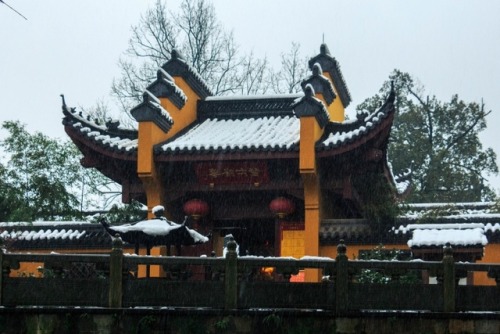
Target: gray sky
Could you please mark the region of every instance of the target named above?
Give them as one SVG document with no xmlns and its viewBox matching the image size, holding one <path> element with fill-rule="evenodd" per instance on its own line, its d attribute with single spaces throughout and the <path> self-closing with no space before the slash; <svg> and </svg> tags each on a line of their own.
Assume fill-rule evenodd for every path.
<svg viewBox="0 0 500 334">
<path fill-rule="evenodd" d="M 416 76 L 426 88 L 426 92 L 446 101 L 456 92 L 465 101 L 484 101 L 493 112 L 488 118 L 488 128 L 481 137 L 485 146 L 491 147 L 500 155 L 500 134 L 497 128 L 500 123 L 500 1 L 490 0 L 474 1 L 415 1 L 411 0 L 363 1 L 344 1 L 318 0 L 311 2 L 292 0 L 216 0 L 214 4 L 219 19 L 226 29 L 232 30 L 242 52 L 253 51 L 258 58 L 266 56 L 278 68 L 280 53 L 289 51 L 292 42 L 298 42 L 305 57 L 317 54 L 323 37 L 333 55 L 339 62 L 353 99 L 349 111 L 366 98 L 375 94 L 393 69 L 397 68 Z M 27 21 L 0 3 L 0 122 L 7 120 L 19 120 L 28 125 L 29 131 L 40 131 L 53 137 L 66 138 L 61 123 L 62 114 L 59 94 L 64 93 L 69 106 L 93 106 L 98 99 L 108 100 L 112 79 L 119 76 L 118 59 L 127 46 L 131 26 L 137 23 L 141 15 L 155 1 L 137 0 L 46 0 L 42 1 L 4 0 L 27 17 Z M 495 189 L 500 189 L 500 177 L 490 178 Z M 168 7 L 176 9 L 181 1 L 168 1 Z"/>
</svg>

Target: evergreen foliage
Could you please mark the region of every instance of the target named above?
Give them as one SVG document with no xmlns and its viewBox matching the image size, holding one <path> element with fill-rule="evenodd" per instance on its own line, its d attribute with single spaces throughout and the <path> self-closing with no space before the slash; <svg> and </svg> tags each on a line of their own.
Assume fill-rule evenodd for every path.
<svg viewBox="0 0 500 334">
<path fill-rule="evenodd" d="M 486 127 L 486 118 L 491 111 L 486 111 L 484 103 L 466 102 L 454 94 L 448 102 L 440 101 L 434 96 L 426 95 L 422 86 L 418 84 L 417 80 L 407 73 L 395 70 L 384 84 L 378 94 L 366 100 L 357 107 L 358 111 L 374 111 L 384 102 L 393 81 L 396 93 L 396 116 L 392 131 L 388 152 L 395 174 L 402 173 L 406 168 L 412 167 L 413 190 L 408 202 L 469 202 L 495 199 L 494 193 L 486 180 L 486 176 L 498 173 L 495 152 L 490 148 L 484 149 L 478 136 Z"/>
<path fill-rule="evenodd" d="M 396 249 L 387 249 L 381 244 L 370 250 L 365 252 L 360 252 L 358 259 L 361 260 L 396 261 L 407 261 L 411 260 L 411 255 L 408 251 L 404 251 Z M 390 275 L 381 271 L 368 269 L 364 269 L 357 277 L 357 283 L 370 283 L 387 284 L 393 281 Z M 398 282 L 406 284 L 422 282 L 418 272 L 413 270 L 400 276 Z"/>
<path fill-rule="evenodd" d="M 142 204 L 136 201 L 132 201 L 129 205 L 118 205 L 114 204 L 107 213 L 99 217 L 95 217 L 95 222 L 98 222 L 99 219 L 104 218 L 107 222 L 111 224 L 124 223 L 136 222 L 144 220 L 147 218 L 147 208 Z"/>
<path fill-rule="evenodd" d="M 69 220 L 82 217 L 83 209 L 97 204 L 91 194 L 100 194 L 99 188 L 108 180 L 95 170 L 83 168 L 80 164 L 81 155 L 75 146 L 71 142 L 56 140 L 38 132 L 30 134 L 24 125 L 17 121 L 7 121 L 2 124 L 2 128 L 8 133 L 5 139 L 0 142 L 0 146 L 8 156 L 8 162 L 4 165 L 0 165 L 0 221 L 33 221 L 38 219 L 47 220 Z"/>
<path fill-rule="evenodd" d="M 359 193 L 362 204 L 363 216 L 370 221 L 372 230 L 377 234 L 382 235 L 386 233 L 388 228 L 392 227 L 396 216 L 400 213 L 400 209 L 397 204 L 392 191 L 385 177 L 382 173 L 371 172 L 367 172 L 363 174 L 357 175 L 354 181 L 354 186 Z"/>
</svg>

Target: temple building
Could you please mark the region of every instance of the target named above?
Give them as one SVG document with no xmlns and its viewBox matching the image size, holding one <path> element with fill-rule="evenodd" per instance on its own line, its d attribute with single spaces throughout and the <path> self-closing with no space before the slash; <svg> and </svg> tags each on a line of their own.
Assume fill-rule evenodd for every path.
<svg viewBox="0 0 500 334">
<path fill-rule="evenodd" d="M 63 103 L 63 122 L 66 132 L 84 156 L 81 162 L 85 167 L 93 167 L 122 186 L 122 199 L 124 203 L 137 200 L 147 205 L 150 212 L 154 206 L 164 205 L 168 219 L 181 222 L 186 214 L 192 217 L 192 225 L 202 233 L 212 232 L 211 246 L 217 253 L 221 252 L 225 235 L 232 234 L 240 246 L 240 253 L 269 256 L 334 256 L 337 242 L 319 237 L 334 221 L 355 222 L 365 218 L 361 177 L 368 175 L 381 180 L 396 193 L 396 185 L 387 162 L 387 146 L 394 115 L 394 91 L 389 95 L 385 103 L 374 113 L 358 113 L 355 119 L 346 120 L 345 109 L 351 102 L 351 97 L 337 61 L 323 43 L 318 55 L 309 60 L 310 75 L 302 81 L 303 94 L 240 96 L 215 96 L 199 74 L 176 51 L 172 52 L 171 57 L 157 72 L 157 78 L 145 90 L 142 102 L 130 111 L 139 124 L 137 130 L 124 129 L 115 121 L 101 125 Z"/>
</svg>

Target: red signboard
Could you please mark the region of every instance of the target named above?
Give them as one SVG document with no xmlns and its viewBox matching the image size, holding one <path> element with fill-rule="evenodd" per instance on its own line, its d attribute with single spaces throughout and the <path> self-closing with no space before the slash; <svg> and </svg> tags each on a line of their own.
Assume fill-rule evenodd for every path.
<svg viewBox="0 0 500 334">
<path fill-rule="evenodd" d="M 212 185 L 227 184 L 261 184 L 269 181 L 269 177 L 267 165 L 264 161 L 258 162 L 251 161 L 253 162 L 206 162 L 196 163 L 195 170 L 199 183 Z"/>
</svg>

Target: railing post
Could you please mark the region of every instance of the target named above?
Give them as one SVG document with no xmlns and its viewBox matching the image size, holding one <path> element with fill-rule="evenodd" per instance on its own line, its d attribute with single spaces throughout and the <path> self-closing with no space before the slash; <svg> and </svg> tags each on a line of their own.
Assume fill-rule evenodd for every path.
<svg viewBox="0 0 500 334">
<path fill-rule="evenodd" d="M 444 301 L 443 310 L 445 312 L 455 312 L 455 291 L 456 287 L 455 272 L 455 265 L 453 255 L 453 251 L 450 244 L 451 243 L 447 243 L 443 249 L 443 295 L 443 303 Z"/>
<path fill-rule="evenodd" d="M 123 243 L 120 237 L 117 235 L 112 241 L 112 250 L 110 254 L 109 264 L 110 268 L 109 283 L 109 308 L 122 308 L 123 280 Z"/>
<path fill-rule="evenodd" d="M 336 288 L 335 293 L 336 291 L 335 305 L 336 313 L 341 313 L 347 310 L 348 300 L 348 259 L 346 255 L 346 247 L 343 240 L 339 240 L 341 241 L 337 247 L 336 267 L 335 284 Z"/>
<path fill-rule="evenodd" d="M 224 277 L 225 285 L 225 309 L 237 309 L 237 257 L 236 248 L 237 246 L 235 241 L 231 240 L 227 245 L 227 249 L 225 265 L 225 273 Z"/>
</svg>

